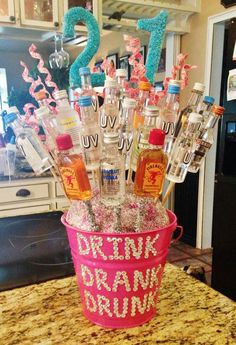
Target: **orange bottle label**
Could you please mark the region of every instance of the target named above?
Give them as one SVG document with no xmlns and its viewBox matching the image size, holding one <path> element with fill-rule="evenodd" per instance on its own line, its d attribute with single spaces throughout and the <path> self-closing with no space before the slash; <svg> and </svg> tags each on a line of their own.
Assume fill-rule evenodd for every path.
<svg viewBox="0 0 236 345">
<path fill-rule="evenodd" d="M 153 191 L 158 192 L 162 189 L 162 185 L 164 176 L 165 167 L 164 165 L 160 163 L 155 163 L 151 162 L 146 164 L 145 169 L 143 184 L 143 190 L 148 192 L 148 191 L 152 192 Z"/>
<path fill-rule="evenodd" d="M 79 190 L 79 186 L 76 177 L 75 170 L 71 168 L 67 167 L 63 167 L 59 168 L 63 182 L 64 187 L 66 191 L 68 194 Z"/>
</svg>

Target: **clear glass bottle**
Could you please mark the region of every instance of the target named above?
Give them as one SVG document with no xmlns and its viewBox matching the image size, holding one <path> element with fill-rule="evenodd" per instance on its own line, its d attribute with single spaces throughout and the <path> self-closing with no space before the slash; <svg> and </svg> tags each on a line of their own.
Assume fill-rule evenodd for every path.
<svg viewBox="0 0 236 345">
<path fill-rule="evenodd" d="M 198 137 L 199 133 L 202 123 L 202 115 L 195 113 L 191 113 L 189 116 L 188 123 L 186 129 L 182 131 L 180 135 L 175 142 L 170 158 L 169 164 L 167 170 L 166 178 L 170 181 L 177 183 L 182 183 L 186 176 L 188 169 L 189 165 L 190 165 L 193 158 L 196 145 L 196 138 Z"/>
<path fill-rule="evenodd" d="M 92 105 L 97 118 L 98 120 L 98 116 L 99 104 L 97 95 L 95 91 L 92 87 L 91 80 L 91 75 L 90 68 L 88 67 L 83 67 L 79 69 L 79 71 L 81 79 L 81 89 L 80 96 L 91 96 L 92 100 Z"/>
<path fill-rule="evenodd" d="M 136 172 L 137 165 L 137 161 L 140 153 L 145 149 L 149 148 L 149 142 L 148 142 L 150 130 L 157 127 L 157 123 L 159 115 L 159 110 L 160 109 L 155 106 L 147 106 L 146 108 L 145 106 L 143 113 L 144 121 L 143 125 L 139 128 L 137 136 L 137 140 L 135 140 L 135 141 L 132 148 L 131 159 L 131 169 Z"/>
<path fill-rule="evenodd" d="M 67 134 L 63 134 L 56 137 L 57 147 L 59 152 L 58 153 L 57 161 L 59 170 L 67 197 L 72 200 L 81 200 L 86 201 L 92 198 L 92 193 L 91 188 L 85 166 L 81 155 L 73 152 L 73 147 L 72 138 Z"/>
<path fill-rule="evenodd" d="M 209 96 L 205 96 L 202 102 L 200 103 L 199 104 L 197 111 L 199 114 L 203 115 L 203 129 L 205 124 L 207 120 L 213 106 L 215 99 L 213 97 Z"/>
<path fill-rule="evenodd" d="M 134 99 L 130 98 L 124 98 L 123 102 L 122 111 L 120 119 L 119 132 L 119 142 L 118 147 L 121 153 L 124 155 L 125 159 L 125 169 L 129 169 L 130 159 L 131 150 L 133 139 L 133 126 L 135 109 L 136 105 L 136 101 Z"/>
<path fill-rule="evenodd" d="M 199 83 L 195 83 L 191 92 L 191 94 L 188 102 L 186 107 L 180 112 L 177 123 L 176 124 L 174 133 L 173 138 L 173 144 L 179 135 L 182 130 L 186 129 L 190 113 L 195 112 L 197 112 L 198 106 L 201 101 L 205 87 L 203 84 Z"/>
<path fill-rule="evenodd" d="M 192 173 L 197 173 L 202 163 L 211 147 L 214 142 L 214 129 L 219 119 L 223 116 L 224 110 L 224 108 L 220 106 L 214 106 L 209 116 L 204 129 L 201 131 L 199 136 L 196 140 L 196 147 L 194 152 L 194 156 L 189 167 L 188 166 L 188 171 Z"/>
<path fill-rule="evenodd" d="M 79 131 L 80 127 L 80 123 L 78 114 L 75 110 L 70 107 L 66 90 L 62 90 L 54 92 L 54 97 L 57 102 L 58 108 L 58 113 L 56 118 L 59 126 L 63 132 L 68 134 L 71 136 L 75 152 L 80 153 L 81 152 L 80 145 Z"/>
<path fill-rule="evenodd" d="M 137 112 L 142 113 L 142 112 L 145 107 L 149 106 L 149 97 L 151 88 L 151 84 L 147 81 L 140 81 L 138 85 L 139 91 L 138 99 Z"/>
<path fill-rule="evenodd" d="M 137 168 L 134 184 L 134 192 L 137 196 L 159 198 L 162 192 L 162 191 L 168 159 L 162 148 L 164 143 L 165 137 L 165 133 L 163 130 L 155 128 L 150 131 L 149 140 L 150 147 L 141 152 L 138 159 Z"/>
<path fill-rule="evenodd" d="M 48 108 L 48 109 L 50 113 L 57 114 L 56 107 L 56 102 L 55 100 L 55 105 L 54 107 L 50 107 L 47 101 L 47 95 L 45 91 L 46 90 L 42 90 L 38 91 L 35 95 L 35 98 L 39 106 L 39 108 L 44 107 Z"/>
<path fill-rule="evenodd" d="M 56 145 L 56 136 L 62 132 L 59 127 L 57 121 L 56 116 L 50 112 L 48 108 L 44 106 L 41 106 L 41 107 L 35 110 L 36 117 L 38 120 L 43 129 L 46 136 L 46 144 L 49 151 L 54 155 L 56 151 L 57 146 Z"/>
<path fill-rule="evenodd" d="M 24 127 L 24 124 L 18 119 L 16 114 L 12 113 L 7 115 L 5 119 L 7 123 L 13 130 L 15 134 L 17 147 L 20 149 L 23 155 L 26 159 L 36 174 L 38 175 L 50 169 L 54 165 L 48 153 L 42 143 L 33 129 L 29 127 Z"/>
<path fill-rule="evenodd" d="M 119 90 L 117 82 L 114 80 L 106 80 L 105 83 L 105 94 L 103 106 L 100 109 L 100 124 L 102 135 L 106 132 L 117 132 L 119 125 L 119 107 L 120 103 L 119 94 Z"/>
<path fill-rule="evenodd" d="M 118 133 L 104 133 L 104 151 L 103 156 L 101 160 L 100 167 L 100 186 L 101 202 L 108 206 L 113 206 L 120 205 L 124 201 L 125 195 L 125 176 L 124 161 L 124 157 L 118 153 L 118 142 L 119 138 Z"/>
<path fill-rule="evenodd" d="M 126 95 L 125 84 L 127 77 L 127 71 L 124 69 L 116 69 L 116 78 L 120 92 L 120 100 L 122 101 L 123 99 Z"/>
<path fill-rule="evenodd" d="M 158 124 L 158 128 L 159 127 L 164 130 L 166 134 L 165 139 L 164 147 L 163 149 L 165 153 L 170 154 L 172 146 L 175 127 L 176 123 L 178 119 L 179 109 L 179 99 L 180 87 L 176 85 L 169 84 L 168 89 L 167 95 L 165 103 L 161 109 L 160 112 L 160 119 Z"/>
<path fill-rule="evenodd" d="M 0 132 L 0 177 L 6 175 L 7 168 L 6 153 L 6 146 L 2 135 Z"/>
<path fill-rule="evenodd" d="M 101 155 L 101 137 L 100 128 L 97 121 L 97 116 L 92 105 L 92 96 L 82 96 L 79 98 L 80 114 L 81 119 L 80 126 L 80 143 L 84 160 L 87 170 L 96 170 L 99 168 Z"/>
</svg>

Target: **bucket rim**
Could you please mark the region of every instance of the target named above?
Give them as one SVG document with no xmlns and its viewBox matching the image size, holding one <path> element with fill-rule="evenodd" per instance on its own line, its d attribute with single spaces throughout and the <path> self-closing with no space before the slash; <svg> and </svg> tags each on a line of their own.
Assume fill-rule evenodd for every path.
<svg viewBox="0 0 236 345">
<path fill-rule="evenodd" d="M 165 230 L 167 228 L 172 228 L 173 226 L 177 227 L 177 216 L 170 210 L 166 209 L 169 218 L 170 220 L 170 216 L 173 220 L 167 226 L 144 231 L 140 232 L 124 232 L 120 233 L 110 232 L 112 233 L 103 232 L 91 231 L 80 229 L 70 225 L 66 220 L 66 216 L 67 212 L 66 212 L 62 215 L 61 220 L 62 223 L 65 227 L 75 231 L 78 232 L 78 231 L 87 235 L 91 235 L 91 234 L 95 235 L 104 236 L 115 236 L 123 237 L 132 236 L 136 237 L 138 235 L 146 235 L 150 234 L 154 232 Z"/>
</svg>

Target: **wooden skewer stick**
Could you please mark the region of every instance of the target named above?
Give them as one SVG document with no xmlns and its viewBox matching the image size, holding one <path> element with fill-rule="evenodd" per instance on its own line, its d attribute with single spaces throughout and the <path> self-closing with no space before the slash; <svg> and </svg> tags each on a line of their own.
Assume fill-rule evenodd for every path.
<svg viewBox="0 0 236 345">
<path fill-rule="evenodd" d="M 162 205 L 164 206 L 167 200 L 171 194 L 174 188 L 175 184 L 175 182 L 171 181 L 170 182 L 167 189 L 165 194 L 162 200 Z"/>
</svg>

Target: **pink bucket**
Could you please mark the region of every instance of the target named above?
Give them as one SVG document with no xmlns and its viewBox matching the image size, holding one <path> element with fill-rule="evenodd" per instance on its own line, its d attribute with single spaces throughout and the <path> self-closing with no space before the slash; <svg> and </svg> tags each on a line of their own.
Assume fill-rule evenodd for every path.
<svg viewBox="0 0 236 345">
<path fill-rule="evenodd" d="M 170 245 L 173 232 L 180 227 L 180 233 L 176 241 L 181 237 L 183 231 L 182 227 L 177 226 L 177 219 L 174 213 L 168 210 L 168 215 L 171 223 L 168 226 L 150 231 L 139 233 L 111 233 L 87 232 L 70 226 L 66 223 L 64 215 L 62 218 L 62 222 L 66 227 L 81 297 L 84 315 L 92 322 L 104 327 L 115 328 L 125 328 L 138 326 L 148 321 L 155 316 L 156 310 L 156 306 L 162 275 L 164 268 L 169 245 Z"/>
</svg>

